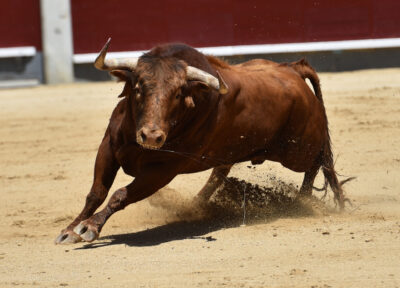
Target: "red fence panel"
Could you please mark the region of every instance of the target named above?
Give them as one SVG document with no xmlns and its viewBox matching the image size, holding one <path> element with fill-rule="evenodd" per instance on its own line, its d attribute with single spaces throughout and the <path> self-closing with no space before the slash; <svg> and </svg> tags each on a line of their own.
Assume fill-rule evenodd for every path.
<svg viewBox="0 0 400 288">
<path fill-rule="evenodd" d="M 96 52 L 109 36 L 113 37 L 112 51 L 146 50 L 159 43 L 172 42 L 184 42 L 197 47 L 300 42 L 400 37 L 400 0 L 284 0 L 276 1 L 254 0 L 249 1 L 235 0 L 198 0 L 194 1 L 178 0 L 145 1 L 127 0 L 99 1 L 95 0 L 71 0 L 74 48 L 76 54 Z M 1 9 L 0 26 L 0 47 L 34 46 L 41 51 L 40 0 L 0 0 Z"/>
<path fill-rule="evenodd" d="M 254 0 L 250 1 L 234 0 L 198 0 L 194 1 L 178 0 L 143 1 L 121 0 L 108 1 L 88 0 L 71 0 L 74 33 L 75 53 L 83 53 L 96 52 L 109 36 L 113 37 L 112 50 L 117 51 L 146 50 L 157 44 L 167 42 L 184 42 L 197 47 L 254 44 L 301 42 L 400 37 L 400 18 L 397 14 L 400 10 L 400 1 L 396 0 L 282 0 L 276 1 Z"/>
<path fill-rule="evenodd" d="M 381 38 L 386 37 L 400 37 L 400 1 L 396 0 L 381 0 L 379 1 L 373 1 L 372 8 L 371 22 L 373 23 L 372 32 L 373 37 Z"/>
<path fill-rule="evenodd" d="M 0 0 L 0 5 L 1 9 L 0 16 L 0 48 L 8 47 L 29 46 L 34 46 L 37 50 L 41 50 L 41 35 L 40 12 L 40 0 Z"/>
</svg>

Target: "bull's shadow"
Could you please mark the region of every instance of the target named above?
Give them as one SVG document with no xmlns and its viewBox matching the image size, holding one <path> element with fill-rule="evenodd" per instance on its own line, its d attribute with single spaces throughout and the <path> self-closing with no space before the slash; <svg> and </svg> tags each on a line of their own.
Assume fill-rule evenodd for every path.
<svg viewBox="0 0 400 288">
<path fill-rule="evenodd" d="M 316 211 L 316 206 L 320 207 L 325 207 L 322 202 L 315 198 L 304 200 L 300 200 L 294 197 L 297 192 L 296 188 L 281 181 L 272 187 L 268 188 L 254 185 L 244 181 L 240 181 L 234 178 L 229 178 L 230 182 L 217 192 L 210 203 L 200 208 L 188 205 L 182 213 L 194 213 L 201 216 L 196 219 L 186 219 L 185 215 L 181 216 L 182 220 L 145 230 L 131 233 L 111 235 L 99 238 L 97 242 L 84 245 L 78 249 L 88 249 L 121 244 L 138 247 L 147 246 L 153 246 L 172 241 L 187 239 L 198 239 L 206 241 L 213 241 L 218 240 L 210 236 L 204 236 L 215 231 L 227 228 L 239 227 L 244 222 L 243 197 L 243 191 L 246 191 L 246 199 L 245 224 L 249 225 L 272 222 L 279 218 L 304 217 L 315 215 Z"/>
</svg>

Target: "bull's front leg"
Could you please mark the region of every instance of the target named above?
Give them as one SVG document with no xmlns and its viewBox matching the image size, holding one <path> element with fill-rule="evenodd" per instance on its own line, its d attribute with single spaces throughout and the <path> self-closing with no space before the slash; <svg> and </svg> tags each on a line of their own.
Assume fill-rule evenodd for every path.
<svg viewBox="0 0 400 288">
<path fill-rule="evenodd" d="M 80 223 L 83 220 L 87 219 L 92 216 L 97 209 L 105 200 L 115 178 L 117 172 L 120 167 L 113 154 L 110 145 L 110 138 L 108 134 L 106 134 L 99 148 L 95 164 L 93 184 L 89 193 L 86 198 L 86 202 L 82 211 L 74 220 L 71 224 L 67 226 L 55 240 L 55 244 L 67 244 L 76 243 L 82 241 L 81 237 L 73 231 L 74 227 Z"/>
<path fill-rule="evenodd" d="M 127 186 L 120 189 L 115 192 L 110 199 L 106 207 L 88 219 L 83 221 L 77 226 L 75 227 L 74 232 L 80 236 L 84 241 L 91 242 L 96 239 L 97 239 L 102 228 L 110 216 L 116 212 L 123 209 L 130 204 L 141 200 L 150 196 L 169 183 L 177 174 L 169 175 L 165 175 L 165 171 L 158 171 L 158 170 L 151 173 L 147 173 L 144 175 L 137 176 L 133 182 Z"/>
</svg>

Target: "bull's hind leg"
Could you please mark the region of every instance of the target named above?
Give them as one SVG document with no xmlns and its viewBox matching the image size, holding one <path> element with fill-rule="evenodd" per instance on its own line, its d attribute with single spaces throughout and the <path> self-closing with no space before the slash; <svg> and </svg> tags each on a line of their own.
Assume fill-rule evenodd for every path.
<svg viewBox="0 0 400 288">
<path fill-rule="evenodd" d="M 344 203 L 347 201 L 351 204 L 350 200 L 344 197 L 344 193 L 342 187 L 343 184 L 356 178 L 355 177 L 351 177 L 339 182 L 337 178 L 336 173 L 334 169 L 333 162 L 326 161 L 328 166 L 322 166 L 322 171 L 324 175 L 325 179 L 325 185 L 323 189 L 316 189 L 321 191 L 327 189 L 327 185 L 328 183 L 334 193 L 335 201 L 339 206 L 342 211 L 344 207 Z M 308 171 L 305 174 L 304 180 L 302 185 L 300 189 L 299 196 L 311 196 L 312 192 L 313 186 L 314 181 L 316 176 L 318 172 L 321 167 L 320 165 L 316 165 Z"/>
<path fill-rule="evenodd" d="M 212 195 L 216 190 L 223 182 L 226 177 L 230 171 L 232 165 L 222 165 L 224 166 L 215 167 L 212 172 L 207 182 L 206 183 L 197 195 L 195 199 L 196 203 L 197 202 L 203 203 L 208 201 Z"/>
<path fill-rule="evenodd" d="M 299 196 L 311 196 L 312 194 L 313 185 L 316 175 L 317 175 L 320 168 L 320 164 L 316 164 L 308 171 L 306 171 L 304 177 L 302 185 L 299 192 Z"/>
<path fill-rule="evenodd" d="M 106 135 L 101 144 L 96 159 L 93 184 L 89 194 L 86 196 L 86 202 L 82 211 L 71 224 L 67 226 L 55 240 L 55 244 L 69 244 L 79 242 L 82 240 L 80 236 L 73 232 L 74 227 L 84 220 L 92 216 L 99 206 L 103 203 L 107 196 L 108 192 L 111 187 L 117 173 L 119 166 L 114 157 L 109 142 L 110 140 L 108 135 Z"/>
</svg>

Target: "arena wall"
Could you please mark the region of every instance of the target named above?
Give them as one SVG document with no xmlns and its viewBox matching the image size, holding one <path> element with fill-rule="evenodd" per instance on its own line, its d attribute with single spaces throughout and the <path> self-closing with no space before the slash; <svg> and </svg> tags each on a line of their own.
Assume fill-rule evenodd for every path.
<svg viewBox="0 0 400 288">
<path fill-rule="evenodd" d="M 227 56 L 232 62 L 258 57 L 281 60 L 289 60 L 295 57 L 307 56 L 316 67 L 325 71 L 330 71 L 393 66 L 400 66 L 400 60 L 390 59 L 384 54 L 400 59 L 400 18 L 397 13 L 400 9 L 400 1 L 396 0 L 304 0 L 300 1 L 284 0 L 274 2 L 259 0 L 248 1 L 226 0 L 217 1 L 207 0 L 190 1 L 180 0 L 148 1 L 117 0 L 113 1 L 84 0 L 70 0 L 75 70 L 75 77 L 79 79 L 105 79 L 89 67 L 98 51 L 109 36 L 113 38 L 110 50 L 118 55 L 137 55 L 160 43 L 173 42 L 184 42 L 195 47 L 202 48 L 205 53 Z M 4 13 L 0 20 L 0 30 L 2 34 L 0 41 L 0 79 L 20 79 L 37 78 L 39 82 L 43 81 L 42 46 L 40 0 L 0 0 L 0 4 Z M 359 61 L 345 61 L 355 59 Z"/>
</svg>

